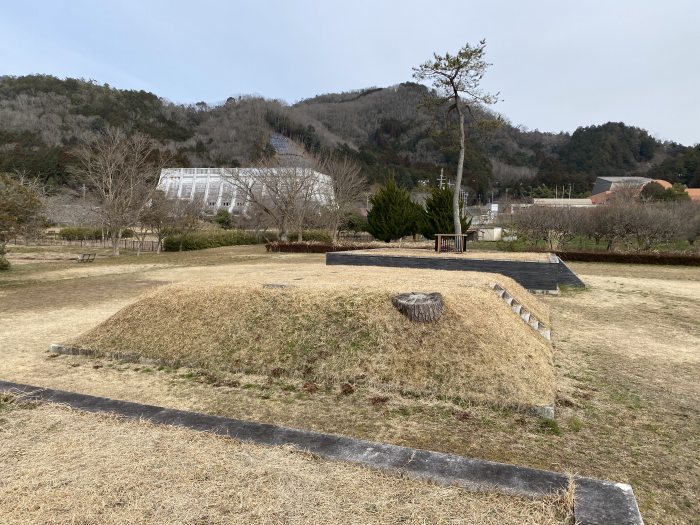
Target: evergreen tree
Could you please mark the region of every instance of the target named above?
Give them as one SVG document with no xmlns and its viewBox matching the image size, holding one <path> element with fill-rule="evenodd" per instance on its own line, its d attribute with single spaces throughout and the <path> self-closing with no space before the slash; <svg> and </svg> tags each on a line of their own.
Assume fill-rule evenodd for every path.
<svg viewBox="0 0 700 525">
<path fill-rule="evenodd" d="M 453 190 L 449 188 L 438 188 L 436 187 L 431 189 L 430 195 L 426 201 L 426 211 L 424 219 L 422 222 L 421 233 L 427 238 L 432 240 L 437 233 L 452 234 L 456 232 L 454 227 Z M 471 219 L 467 220 L 466 215 L 460 215 L 461 231 L 465 232 L 471 224 Z M 463 203 L 460 199 L 460 209 Z"/>
<path fill-rule="evenodd" d="M 387 181 L 385 187 L 370 198 L 371 209 L 368 213 L 367 220 L 368 224 L 367 231 L 376 238 L 385 242 L 398 239 L 414 232 L 419 219 L 416 204 L 411 201 L 408 191 L 397 186 L 392 176 Z"/>
</svg>

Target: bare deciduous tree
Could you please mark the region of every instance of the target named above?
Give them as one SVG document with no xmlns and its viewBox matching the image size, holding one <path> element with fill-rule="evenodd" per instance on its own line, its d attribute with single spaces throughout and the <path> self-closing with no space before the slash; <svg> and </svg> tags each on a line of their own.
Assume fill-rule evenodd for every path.
<svg viewBox="0 0 700 525">
<path fill-rule="evenodd" d="M 175 201 L 168 199 L 162 190 L 156 190 L 150 201 L 142 213 L 140 222 L 142 227 L 153 233 L 156 236 L 157 242 L 156 252 L 160 254 L 163 241 L 169 228 L 173 228 L 173 218 Z"/>
<path fill-rule="evenodd" d="M 25 234 L 39 224 L 41 217 L 42 201 L 32 189 L 21 184 L 6 174 L 0 173 L 0 269 L 8 269 L 9 265 L 5 258 L 7 244 L 14 237 Z"/>
<path fill-rule="evenodd" d="M 326 186 L 328 194 L 325 198 L 326 204 L 323 208 L 324 219 L 331 233 L 332 241 L 336 243 L 338 233 L 343 224 L 357 207 L 367 186 L 365 179 L 362 175 L 360 166 L 348 157 L 335 155 L 330 155 L 323 160 L 321 165 L 323 172 L 331 178 L 331 184 Z"/>
<path fill-rule="evenodd" d="M 268 215 L 278 229 L 280 240 L 286 241 L 291 230 L 296 229 L 298 233 L 298 240 L 301 240 L 303 227 L 308 214 L 316 211 L 327 192 L 322 188 L 323 182 L 314 168 L 303 166 L 276 166 L 273 161 L 263 161 L 256 169 L 244 172 L 237 170 L 230 170 L 226 177 L 245 197 L 248 203 Z"/>
<path fill-rule="evenodd" d="M 551 208 L 547 207 L 533 206 L 522 210 L 514 216 L 514 222 L 519 232 L 524 233 L 534 241 L 543 240 L 548 244 L 549 249 L 554 250 L 558 250 L 560 246 L 572 238 L 574 234 L 574 217 L 571 209 L 567 208 Z"/>
<path fill-rule="evenodd" d="M 96 141 L 83 145 L 72 151 L 75 162 L 72 172 L 83 178 L 97 198 L 103 223 L 108 229 L 112 245 L 113 256 L 119 255 L 119 243 L 124 229 L 134 225 L 155 191 L 159 175 L 165 159 L 154 146 L 152 140 L 143 135 L 136 134 L 129 136 L 119 129 L 110 129 Z"/>
</svg>

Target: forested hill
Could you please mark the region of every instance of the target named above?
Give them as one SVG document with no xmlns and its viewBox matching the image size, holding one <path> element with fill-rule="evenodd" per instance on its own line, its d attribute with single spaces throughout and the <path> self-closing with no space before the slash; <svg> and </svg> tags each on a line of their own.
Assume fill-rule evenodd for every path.
<svg viewBox="0 0 700 525">
<path fill-rule="evenodd" d="M 453 175 L 458 153 L 455 121 L 445 117 L 444 109 L 424 104 L 429 90 L 415 83 L 320 96 L 291 105 L 258 97 L 233 97 L 220 104 L 175 105 L 149 92 L 122 90 L 88 81 L 39 75 L 21 77 L 0 77 L 0 171 L 22 171 L 39 176 L 57 189 L 78 186 L 69 173 L 69 150 L 82 141 L 94 139 L 106 126 L 116 126 L 148 134 L 173 154 L 179 166 L 246 166 L 275 153 L 269 138 L 275 131 L 301 142 L 309 150 L 338 149 L 357 158 L 370 182 L 381 182 L 391 172 L 400 184 L 410 188 L 424 181 L 435 182 L 442 167 L 448 177 Z M 645 174 L 694 187 L 700 186 L 700 146 L 690 147 L 657 141 L 644 130 L 618 123 L 581 127 L 572 134 L 529 131 L 511 125 L 503 118 L 497 126 L 476 121 L 496 117 L 477 109 L 469 126 L 464 181 L 472 196 L 509 189 L 509 196 L 553 196 L 556 187 L 572 185 L 572 195 L 588 195 L 595 176 Z"/>
</svg>

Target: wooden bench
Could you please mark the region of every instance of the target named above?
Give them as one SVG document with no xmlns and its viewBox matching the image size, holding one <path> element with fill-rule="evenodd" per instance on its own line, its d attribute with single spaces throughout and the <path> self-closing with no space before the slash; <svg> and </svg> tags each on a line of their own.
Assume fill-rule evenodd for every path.
<svg viewBox="0 0 700 525">
<path fill-rule="evenodd" d="M 97 253 L 82 253 L 77 257 L 77 262 L 80 263 L 91 262 L 95 260 L 96 254 Z"/>
</svg>

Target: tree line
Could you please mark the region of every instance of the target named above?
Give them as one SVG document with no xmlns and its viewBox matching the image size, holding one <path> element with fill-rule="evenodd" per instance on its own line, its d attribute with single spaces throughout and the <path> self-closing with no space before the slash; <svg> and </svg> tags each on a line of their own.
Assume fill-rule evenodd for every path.
<svg viewBox="0 0 700 525">
<path fill-rule="evenodd" d="M 659 245 L 676 241 L 687 242 L 692 246 L 700 235 L 700 205 L 689 201 L 681 202 L 649 202 L 626 200 L 589 208 L 555 208 L 535 206 L 520 210 L 512 216 L 512 226 L 518 234 L 533 243 L 543 241 L 549 250 L 559 250 L 571 243 L 575 238 L 588 238 L 595 242 L 595 246 L 605 250 L 636 251 L 644 252 L 657 249 Z"/>
</svg>

